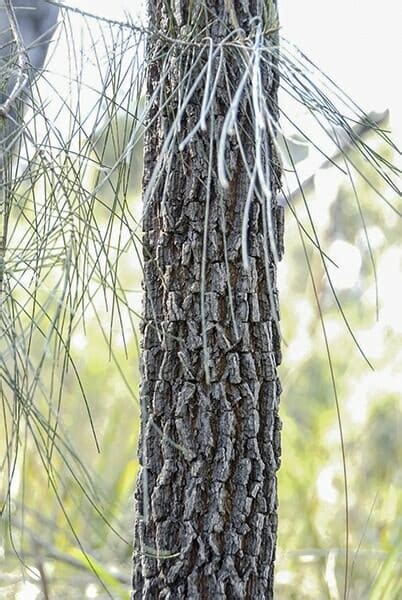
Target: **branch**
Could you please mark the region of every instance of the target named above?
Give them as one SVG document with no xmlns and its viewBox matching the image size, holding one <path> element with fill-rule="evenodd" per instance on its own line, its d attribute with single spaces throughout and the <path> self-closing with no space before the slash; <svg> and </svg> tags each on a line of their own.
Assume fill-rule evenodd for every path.
<svg viewBox="0 0 402 600">
<path fill-rule="evenodd" d="M 354 146 L 354 142 L 357 138 L 361 139 L 369 133 L 381 127 L 387 120 L 389 116 L 389 111 L 388 109 L 381 113 L 370 113 L 364 121 L 356 125 L 352 130 L 352 135 L 347 137 L 344 141 L 340 143 L 335 152 L 317 167 L 317 171 L 327 168 L 332 165 L 343 155 Z M 280 194 L 278 197 L 278 205 L 285 206 L 290 203 L 294 203 L 303 193 L 306 194 L 310 192 L 314 185 L 316 171 L 309 176 L 299 185 L 293 189 L 287 194 Z"/>
<path fill-rule="evenodd" d="M 132 22 L 128 21 L 124 21 L 108 18 L 82 9 L 78 7 L 74 6 L 55 0 L 45 0 L 46 3 L 69 11 L 80 15 L 89 18 L 94 19 L 99 22 L 104 22 L 109 25 L 113 25 L 117 26 L 121 28 L 126 28 L 143 33 L 145 29 L 139 26 L 135 26 Z"/>
<path fill-rule="evenodd" d="M 5 9 L 8 19 L 13 39 L 16 45 L 18 58 L 17 62 L 18 68 L 17 78 L 13 87 L 5 102 L 0 105 L 0 116 L 7 117 L 14 103 L 27 83 L 28 77 L 27 71 L 28 59 L 27 53 L 25 49 L 22 37 L 11 0 L 4 0 L 5 5 Z"/>
</svg>

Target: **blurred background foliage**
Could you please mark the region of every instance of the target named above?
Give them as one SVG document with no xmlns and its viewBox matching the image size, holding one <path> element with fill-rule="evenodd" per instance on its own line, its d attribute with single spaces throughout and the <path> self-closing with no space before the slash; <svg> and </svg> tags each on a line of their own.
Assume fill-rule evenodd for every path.
<svg viewBox="0 0 402 600">
<path fill-rule="evenodd" d="M 318 251 L 307 241 L 307 254 L 318 294 L 314 296 L 296 220 L 287 209 L 286 230 L 286 252 L 279 271 L 283 336 L 283 363 L 279 371 L 282 380 L 283 460 L 279 476 L 279 537 L 276 577 L 278 599 L 342 599 L 345 570 L 345 514 L 344 481 L 337 411 L 317 303 L 323 312 L 339 401 L 345 444 L 349 506 L 348 599 L 396 600 L 402 596 L 402 455 L 401 364 L 402 302 L 400 286 L 402 256 L 400 220 L 361 178 L 355 177 L 356 192 L 364 208 L 365 225 L 375 259 L 375 275 L 364 228 L 350 183 L 332 168 L 319 171 L 307 200 L 324 251 L 338 264 L 329 271 L 347 320 L 374 369 L 363 359 L 348 332 L 332 294 Z M 71 354 L 77 365 L 100 445 L 97 449 L 77 378 L 70 367 L 64 375 L 63 408 L 60 429 L 65 451 L 53 452 L 50 470 L 33 437 L 28 437 L 16 460 L 9 498 L 1 519 L 0 558 L 0 598 L 15 600 L 103 598 L 129 599 L 133 518 L 133 488 L 138 467 L 136 452 L 139 424 L 139 409 L 137 400 L 139 343 L 134 332 L 122 337 L 121 323 L 113 332 L 102 332 L 98 323 L 109 320 L 106 307 L 89 310 L 84 323 L 71 334 Z M 130 307 L 130 318 L 137 323 L 141 304 L 141 270 L 138 258 L 132 251 L 120 260 L 119 272 Z M 140 141 L 133 151 L 127 201 L 132 214 L 141 214 L 140 186 L 142 166 L 142 147 Z M 8 497 L 7 438 L 0 439 L 3 474 L 0 484 L 1 499 Z M 111 164 L 120 151 L 112 140 L 98 139 L 107 163 Z M 300 220 L 309 229 L 301 197 L 292 204 Z M 109 185 L 98 191 L 106 206 L 114 201 Z M 377 142 L 376 149 L 393 161 L 397 157 Z M 51 360 L 42 372 L 42 379 L 53 375 Z M 364 174 L 367 165 L 358 156 L 354 157 Z M 94 168 L 92 186 L 98 186 L 99 172 Z M 378 319 L 376 303 L 376 278 L 378 286 Z M 308 153 L 302 150 L 298 159 L 304 160 Z M 127 125 L 116 120 L 116 130 Z M 113 352 L 107 347 L 112 334 Z M 381 179 L 374 183 L 382 190 Z"/>
<path fill-rule="evenodd" d="M 352 188 L 332 168 L 317 174 L 314 189 L 307 200 L 323 249 L 339 266 L 330 269 L 331 278 L 348 321 L 373 368 L 364 361 L 345 326 L 327 280 L 318 251 L 310 248 L 308 254 L 325 323 L 340 408 L 345 445 L 349 507 L 349 566 L 348 598 L 396 600 L 402 596 L 402 408 L 401 286 L 402 256 L 400 219 L 375 194 L 361 178 L 355 178 L 356 192 L 364 210 L 364 218 L 375 262 L 375 277 L 364 230 Z M 283 423 L 283 461 L 279 476 L 279 547 L 276 576 L 278 598 L 295 599 L 323 598 L 334 599 L 343 597 L 343 580 L 345 572 L 345 501 L 343 468 L 335 399 L 319 315 L 299 237 L 296 220 L 288 213 L 286 228 L 286 253 L 280 269 L 283 335 L 288 344 L 283 349 L 284 358 L 280 373 L 284 390 L 281 407 Z M 302 199 L 298 198 L 298 216 L 303 214 Z M 376 277 L 378 286 L 378 321 L 376 306 Z M 388 150 L 381 146 L 375 149 L 387 154 Z"/>
</svg>

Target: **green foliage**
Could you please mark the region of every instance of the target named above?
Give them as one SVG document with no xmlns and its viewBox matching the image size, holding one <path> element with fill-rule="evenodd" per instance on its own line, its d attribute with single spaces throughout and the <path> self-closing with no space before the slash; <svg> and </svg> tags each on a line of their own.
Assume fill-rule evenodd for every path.
<svg viewBox="0 0 402 600">
<path fill-rule="evenodd" d="M 320 203 L 320 194 L 328 194 L 331 199 L 325 209 L 329 215 L 316 220 L 323 249 L 335 261 L 339 260 L 339 268 L 330 270 L 339 286 L 338 294 L 348 320 L 374 370 L 370 369 L 360 355 L 343 323 L 314 248 L 309 254 L 327 329 L 340 406 L 344 434 L 349 498 L 349 543 L 348 598 L 397 600 L 401 595 L 402 466 L 402 419 L 400 366 L 402 358 L 400 343 L 402 327 L 397 290 L 392 281 L 400 272 L 402 249 L 400 242 L 400 221 L 378 200 L 364 181 L 357 180 L 357 195 L 363 200 L 365 220 L 374 255 L 378 281 L 379 317 L 377 322 L 375 281 L 362 223 L 356 210 L 353 192 L 340 182 L 337 193 L 324 180 L 308 200 L 311 207 Z M 280 599 L 342 598 L 345 569 L 345 524 L 342 458 L 336 410 L 325 348 L 307 267 L 302 257 L 296 222 L 289 215 L 286 228 L 286 252 L 280 280 L 283 334 L 288 343 L 280 373 L 284 390 L 281 407 L 283 422 L 283 462 L 279 474 L 280 530 L 277 566 L 277 594 Z M 359 259 L 355 272 L 348 275 L 356 255 Z M 335 254 L 339 246 L 344 253 Z M 302 207 L 295 205 L 300 216 Z"/>
</svg>

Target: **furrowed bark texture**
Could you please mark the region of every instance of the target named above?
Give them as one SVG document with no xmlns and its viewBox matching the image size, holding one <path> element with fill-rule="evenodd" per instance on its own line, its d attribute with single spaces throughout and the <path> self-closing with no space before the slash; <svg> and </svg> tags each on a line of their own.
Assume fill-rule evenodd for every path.
<svg viewBox="0 0 402 600">
<path fill-rule="evenodd" d="M 232 59 L 230 52 L 224 58 L 229 78 L 221 77 L 207 131 L 199 131 L 181 152 L 178 145 L 199 120 L 206 78 L 195 91 L 180 120 L 180 131 L 169 158 L 158 165 L 163 171 L 144 207 L 144 293 L 141 388 L 142 430 L 139 455 L 142 466 L 137 484 L 133 588 L 133 599 L 203 599 L 272 598 L 277 521 L 276 473 L 280 460 L 280 423 L 278 412 L 280 388 L 276 368 L 280 361 L 279 337 L 273 315 L 272 296 L 277 304 L 276 271 L 271 253 L 266 260 L 261 200 L 253 198 L 248 231 L 250 271 L 243 270 L 241 250 L 241 228 L 249 181 L 237 143 L 230 137 L 225 158 L 231 183 L 224 191 L 219 183 L 216 169 L 218 138 L 230 103 L 228 91 L 238 84 L 245 67 Z M 186 93 L 209 56 L 206 50 L 189 81 L 184 77 L 200 52 L 200 45 L 179 45 L 173 50 L 170 42 L 151 37 L 148 48 L 148 92 L 150 97 L 164 76 L 164 87 L 153 105 L 145 145 L 145 186 L 149 183 L 178 109 L 177 85 Z M 157 0 L 150 1 L 151 25 L 173 38 L 200 31 L 198 43 L 208 35 L 218 44 L 233 28 L 233 11 L 230 15 L 228 0 L 193 2 L 184 0 L 174 3 Z M 237 19 L 247 35 L 252 17 L 263 13 L 259 2 L 231 1 Z M 240 127 L 246 132 L 244 150 L 253 166 L 253 135 L 245 100 L 238 118 Z M 271 112 L 276 115 L 277 80 L 267 68 L 264 84 Z M 278 250 L 282 254 L 281 209 L 272 206 L 272 219 Z M 279 172 L 272 170 L 271 188 Z M 207 229 L 206 247 L 203 242 L 205 225 Z M 201 274 L 205 254 L 205 277 Z"/>
</svg>

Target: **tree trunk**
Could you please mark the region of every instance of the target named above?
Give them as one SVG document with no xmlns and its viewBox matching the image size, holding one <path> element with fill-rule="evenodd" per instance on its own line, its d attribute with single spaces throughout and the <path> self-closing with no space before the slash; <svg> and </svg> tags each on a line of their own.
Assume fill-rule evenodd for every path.
<svg viewBox="0 0 402 600">
<path fill-rule="evenodd" d="M 153 188 L 145 196 L 143 224 L 144 294 L 141 384 L 142 430 L 139 455 L 141 468 L 137 486 L 133 588 L 133 598 L 208 599 L 230 598 L 272 599 L 277 524 L 277 471 L 280 460 L 280 424 L 278 409 L 280 389 L 276 368 L 280 361 L 277 304 L 275 254 L 282 255 L 282 211 L 274 200 L 279 171 L 271 138 L 262 161 L 270 165 L 268 185 L 274 193 L 268 206 L 257 192 L 252 198 L 247 231 L 249 269 L 242 264 L 241 230 L 255 154 L 250 94 L 241 100 L 236 123 L 242 134 L 242 150 L 234 137 L 229 137 L 224 157 L 229 179 L 226 188 L 221 185 L 216 164 L 224 120 L 248 60 L 239 61 L 240 51 L 232 51 L 228 42 L 222 63 L 226 77 L 220 77 L 205 130 L 198 129 L 183 149 L 178 146 L 199 122 L 208 75 L 201 78 L 180 118 L 175 120 L 180 104 L 208 60 L 209 37 L 214 49 L 238 25 L 243 29 L 227 41 L 247 44 L 247 37 L 257 22 L 251 17 L 267 18 L 267 0 L 193 0 L 149 0 L 150 25 L 167 37 L 151 36 L 148 45 L 148 92 L 151 108 L 145 146 L 144 184 Z M 265 101 L 275 120 L 278 78 L 268 63 L 262 69 Z M 276 253 L 267 233 L 265 210 L 275 238 Z M 211 82 L 220 68 L 218 54 L 212 60 Z M 173 47 L 171 38 L 187 42 Z M 187 74 L 199 57 L 189 82 Z M 154 99 L 152 95 L 165 78 Z M 207 51 L 199 53 L 203 43 Z"/>
</svg>

